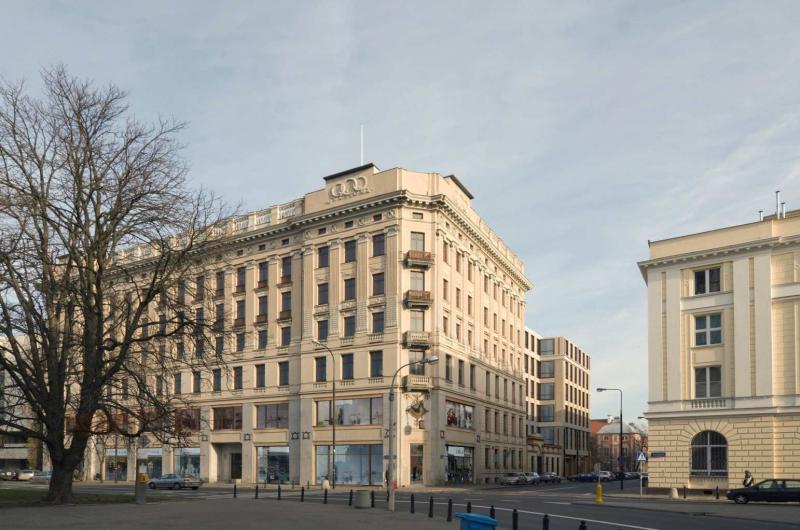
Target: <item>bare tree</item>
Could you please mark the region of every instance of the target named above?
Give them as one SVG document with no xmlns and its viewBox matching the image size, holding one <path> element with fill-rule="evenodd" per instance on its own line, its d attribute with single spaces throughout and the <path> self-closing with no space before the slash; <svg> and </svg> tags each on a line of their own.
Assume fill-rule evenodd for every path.
<svg viewBox="0 0 800 530">
<path fill-rule="evenodd" d="M 113 86 L 101 88 L 70 76 L 61 66 L 43 72 L 44 97 L 32 97 L 22 82 L 0 85 L 0 364 L 12 401 L 0 416 L 0 433 L 15 431 L 43 441 L 53 467 L 47 502 L 71 502 L 73 473 L 82 461 L 90 436 L 113 433 L 131 439 L 147 432 L 170 444 L 184 436 L 175 415 L 188 405 L 182 395 L 173 391 L 172 376 L 181 367 L 222 361 L 203 345 L 208 339 L 206 313 L 195 305 L 185 306 L 187 297 L 202 305 L 204 284 L 196 279 L 205 275 L 205 256 L 217 247 L 224 232 L 223 206 L 209 192 L 189 188 L 177 138 L 184 125 L 165 120 L 147 126 L 130 117 L 124 92 Z M 193 348 L 192 356 L 185 354 L 185 343 Z"/>
</svg>

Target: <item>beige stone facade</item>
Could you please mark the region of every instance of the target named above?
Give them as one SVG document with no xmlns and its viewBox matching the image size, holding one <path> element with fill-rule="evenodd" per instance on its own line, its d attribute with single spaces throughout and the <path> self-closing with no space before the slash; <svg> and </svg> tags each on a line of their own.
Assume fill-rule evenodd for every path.
<svg viewBox="0 0 800 530">
<path fill-rule="evenodd" d="M 740 484 L 746 468 L 758 479 L 800 477 L 800 244 L 800 211 L 769 217 L 763 221 L 650 243 L 650 259 L 639 264 L 648 289 L 649 381 L 649 448 L 654 457 L 649 459 L 650 486 L 659 488 L 688 486 L 693 489 L 731 488 Z"/>
<path fill-rule="evenodd" d="M 394 169 L 381 171 L 371 164 L 324 178 L 325 186 L 295 201 L 233 219 L 224 230 L 226 261 L 214 299 L 194 302 L 212 316 L 216 305 L 223 304 L 226 334 L 220 339 L 228 364 L 219 372 L 186 370 L 173 376 L 172 389 L 190 395 L 203 421 L 187 447 L 115 447 L 89 452 L 88 475 L 114 476 L 96 454 L 105 454 L 125 465 L 124 478 L 133 478 L 137 453 L 153 473 L 191 473 L 209 481 L 318 483 L 332 474 L 329 453 L 333 435 L 330 418 L 336 421 L 337 482 L 353 484 L 384 484 L 389 448 L 389 386 L 397 369 L 410 362 L 437 355 L 438 363 L 398 373 L 399 399 L 394 402 L 398 485 L 493 482 L 506 471 L 523 470 L 525 408 L 523 371 L 524 295 L 532 286 L 525 276 L 522 263 L 471 207 L 472 196 L 456 177 Z M 328 411 L 334 379 L 338 395 L 334 414 Z M 333 352 L 336 368 L 326 348 L 315 343 L 318 339 Z"/>
</svg>

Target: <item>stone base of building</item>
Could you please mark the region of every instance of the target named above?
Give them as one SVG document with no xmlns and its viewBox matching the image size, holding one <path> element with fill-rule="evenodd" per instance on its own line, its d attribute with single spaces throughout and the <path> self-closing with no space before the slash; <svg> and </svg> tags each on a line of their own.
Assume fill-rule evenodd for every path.
<svg viewBox="0 0 800 530">
<path fill-rule="evenodd" d="M 680 495 L 685 485 L 689 491 L 706 493 L 719 487 L 720 491 L 740 487 L 746 470 L 751 472 L 756 482 L 771 478 L 800 478 L 800 413 L 775 413 L 755 415 L 728 415 L 718 414 L 677 418 L 660 418 L 651 414 L 649 418 L 649 450 L 651 457 L 647 464 L 650 492 L 661 491 L 669 492 L 669 488 L 679 488 Z M 704 431 L 716 432 L 724 436 L 727 443 L 727 470 L 719 476 L 704 476 L 696 470 L 692 471 L 692 443 L 696 435 Z"/>
</svg>

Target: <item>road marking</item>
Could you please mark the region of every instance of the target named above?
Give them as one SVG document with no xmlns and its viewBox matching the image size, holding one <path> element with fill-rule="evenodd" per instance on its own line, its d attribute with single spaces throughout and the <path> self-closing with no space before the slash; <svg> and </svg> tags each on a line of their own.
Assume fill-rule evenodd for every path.
<svg viewBox="0 0 800 530">
<path fill-rule="evenodd" d="M 569 505 L 572 503 L 566 502 L 548 501 L 544 501 L 545 504 L 567 505 Z"/>
</svg>

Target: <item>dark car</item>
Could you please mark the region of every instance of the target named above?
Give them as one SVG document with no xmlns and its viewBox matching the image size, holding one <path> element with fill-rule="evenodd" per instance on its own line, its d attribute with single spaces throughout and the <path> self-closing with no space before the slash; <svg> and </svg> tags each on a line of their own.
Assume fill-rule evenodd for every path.
<svg viewBox="0 0 800 530">
<path fill-rule="evenodd" d="M 154 489 L 160 488 L 177 489 L 189 488 L 196 490 L 202 485 L 202 481 L 192 476 L 188 475 L 179 476 L 175 474 L 166 474 L 161 477 L 150 479 L 147 484 L 149 488 Z"/>
<path fill-rule="evenodd" d="M 557 473 L 553 472 L 545 472 L 540 474 L 540 478 L 541 482 L 546 483 L 561 483 L 561 477 Z"/>
<path fill-rule="evenodd" d="M 769 479 L 748 487 L 733 489 L 727 492 L 726 497 L 738 504 L 745 504 L 750 501 L 783 502 L 800 502 L 800 480 Z"/>
</svg>

